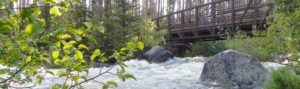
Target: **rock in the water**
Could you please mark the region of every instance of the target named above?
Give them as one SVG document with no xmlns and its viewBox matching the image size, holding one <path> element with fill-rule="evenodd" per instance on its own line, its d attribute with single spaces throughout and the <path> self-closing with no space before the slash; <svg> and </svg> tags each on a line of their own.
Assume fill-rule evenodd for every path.
<svg viewBox="0 0 300 89">
<path fill-rule="evenodd" d="M 217 85 L 233 86 L 237 86 L 240 88 L 251 88 L 259 86 L 262 84 L 267 74 L 266 70 L 265 69 L 255 57 L 235 51 L 231 50 L 227 50 L 216 55 L 210 60 L 206 63 L 205 64 L 201 75 L 199 79 L 201 83 Z"/>
<path fill-rule="evenodd" d="M 160 46 L 156 46 L 154 47 L 153 47 L 149 50 L 144 53 L 143 58 L 144 58 L 150 63 L 161 63 L 166 61 L 170 58 L 173 58 L 174 57 L 172 53 L 169 51 Z"/>
</svg>

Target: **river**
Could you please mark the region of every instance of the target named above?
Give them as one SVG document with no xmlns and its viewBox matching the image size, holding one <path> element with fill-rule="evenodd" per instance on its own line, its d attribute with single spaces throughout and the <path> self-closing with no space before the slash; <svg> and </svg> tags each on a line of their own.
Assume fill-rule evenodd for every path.
<svg viewBox="0 0 300 89">
<path fill-rule="evenodd" d="M 191 57 L 184 58 L 180 58 L 176 57 L 173 59 L 169 60 L 164 63 L 154 64 L 150 64 L 143 60 L 136 60 L 134 59 L 124 62 L 128 67 L 125 72 L 134 75 L 137 80 L 136 82 L 134 79 L 129 79 L 124 82 L 120 79 L 119 80 L 117 75 L 109 74 L 105 74 L 95 79 L 96 81 L 90 81 L 81 85 L 86 89 L 98 89 L 102 88 L 102 84 L 95 82 L 98 81 L 99 82 L 113 81 L 117 83 L 119 87 L 109 87 L 109 89 L 227 89 L 226 87 L 209 85 L 206 85 L 199 83 L 199 78 L 206 60 L 206 58 L 202 57 L 197 57 L 189 58 Z M 42 83 L 31 88 L 38 89 L 47 89 L 51 88 L 54 84 L 61 83 L 65 82 L 65 78 L 58 78 L 57 76 L 53 76 L 49 74 L 46 74 L 45 79 Z M 272 69 L 276 69 L 285 66 L 275 63 L 267 62 L 269 63 L 264 63 L 264 67 L 270 71 Z M 88 78 L 95 76 L 100 73 L 100 68 L 92 68 L 89 69 L 90 75 L 89 73 Z M 118 67 L 120 66 L 116 66 L 109 72 L 116 73 Z M 58 71 L 62 71 L 64 69 L 49 69 L 55 73 Z M 109 67 L 101 68 L 102 72 L 110 68 Z M 32 83 L 30 84 L 25 84 L 21 86 L 30 86 L 34 84 Z M 69 80 L 67 83 L 71 83 Z"/>
</svg>

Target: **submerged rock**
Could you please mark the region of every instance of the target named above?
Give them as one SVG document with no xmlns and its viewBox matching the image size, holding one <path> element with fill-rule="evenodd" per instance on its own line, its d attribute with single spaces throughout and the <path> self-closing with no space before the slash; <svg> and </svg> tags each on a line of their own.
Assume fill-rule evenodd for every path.
<svg viewBox="0 0 300 89">
<path fill-rule="evenodd" d="M 231 50 L 227 50 L 216 55 L 204 65 L 202 73 L 199 79 L 201 83 L 217 85 L 233 86 L 231 87 L 237 86 L 240 88 L 253 88 L 262 85 L 267 73 L 266 70 L 255 57 L 235 51 Z"/>
<path fill-rule="evenodd" d="M 144 58 L 150 63 L 161 63 L 166 61 L 170 58 L 173 58 L 174 57 L 172 53 L 169 51 L 160 46 L 156 46 L 154 47 L 153 47 L 149 50 L 144 53 L 143 58 Z"/>
</svg>

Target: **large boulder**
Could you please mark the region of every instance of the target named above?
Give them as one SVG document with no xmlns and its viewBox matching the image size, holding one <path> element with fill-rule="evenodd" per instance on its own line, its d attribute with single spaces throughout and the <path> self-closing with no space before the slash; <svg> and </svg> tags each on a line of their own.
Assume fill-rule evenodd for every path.
<svg viewBox="0 0 300 89">
<path fill-rule="evenodd" d="M 145 59 L 150 63 L 161 63 L 166 61 L 170 58 L 173 58 L 174 57 L 172 53 L 169 51 L 160 46 L 156 46 L 154 47 L 153 47 L 149 50 L 144 53 L 143 58 Z"/>
<path fill-rule="evenodd" d="M 255 57 L 235 51 L 231 50 L 226 50 L 226 51 L 219 53 L 206 63 L 205 64 L 201 75 L 200 76 L 200 82 L 206 84 L 221 85 L 231 87 L 248 88 L 252 88 L 260 86 L 263 82 L 267 74 L 266 70 Z"/>
</svg>

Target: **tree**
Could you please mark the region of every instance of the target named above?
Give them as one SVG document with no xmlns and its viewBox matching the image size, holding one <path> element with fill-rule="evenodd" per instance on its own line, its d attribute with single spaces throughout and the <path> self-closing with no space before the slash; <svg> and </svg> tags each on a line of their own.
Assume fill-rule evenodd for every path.
<svg viewBox="0 0 300 89">
<path fill-rule="evenodd" d="M 5 0 L 0 3 L 1 10 L 8 10 L 3 14 L 9 14 L 9 17 L 0 17 L 0 33 L 7 31 L 7 34 L 0 34 L 1 39 L 0 48 L 0 64 L 9 68 L 0 70 L 0 74 L 6 74 L 10 77 L 0 77 L 0 84 L 1 88 L 14 87 L 10 85 L 13 82 L 21 82 L 21 84 L 31 82 L 34 76 L 36 79 L 35 81 L 39 84 L 43 81 L 43 77 L 37 74 L 37 69 L 43 66 L 43 62 L 53 63 L 53 65 L 59 66 L 65 68 L 65 70 L 54 73 L 46 69 L 46 73 L 54 75 L 61 77 L 66 77 L 66 81 L 68 80 L 73 81 L 73 85 L 67 85 L 66 82 L 62 84 L 57 84 L 51 87 L 55 89 L 60 88 L 75 88 L 73 87 L 81 88 L 80 84 L 86 82 L 102 75 L 102 74 L 107 72 L 102 73 L 89 79 L 78 73 L 81 72 L 86 72 L 88 75 L 88 69 L 92 65 L 87 65 L 87 61 L 83 59 L 83 52 L 79 49 L 85 49 L 89 51 L 93 51 L 90 60 L 92 61 L 96 59 L 102 62 L 108 61 L 103 52 L 98 49 L 93 50 L 89 50 L 89 47 L 83 44 L 80 44 L 77 46 L 72 45 L 80 41 L 85 37 L 90 41 L 97 43 L 94 37 L 90 35 L 91 31 L 96 30 L 103 34 L 104 30 L 103 26 L 98 26 L 94 25 L 90 22 L 83 22 L 85 28 L 74 28 L 67 25 L 62 25 L 57 27 L 52 30 L 46 30 L 45 21 L 43 18 L 39 18 L 41 13 L 40 7 L 45 7 L 45 5 L 50 4 L 50 17 L 52 21 L 54 18 L 62 16 L 63 12 L 68 10 L 69 5 L 72 4 L 81 3 L 76 0 L 56 2 L 53 0 L 43 0 L 45 1 L 43 6 L 37 6 L 38 1 L 26 6 L 30 6 L 20 10 L 20 12 L 16 12 L 11 9 L 1 9 L 6 6 L 11 2 L 17 2 L 14 0 Z M 128 56 L 133 56 L 133 50 L 138 49 L 142 50 L 144 46 L 143 43 L 136 40 L 135 42 L 128 42 L 126 46 L 122 48 L 121 52 L 115 52 L 111 57 L 116 59 L 117 61 L 112 68 L 116 65 L 120 65 L 122 69 L 117 72 L 119 78 L 124 81 L 129 78 L 135 79 L 132 75 L 128 74 L 124 74 L 125 69 L 126 65 L 121 62 Z M 110 85 L 118 86 L 114 81 L 108 81 L 102 88 L 106 88 Z M 37 43 L 45 43 L 47 46 L 38 47 Z M 23 24 L 27 27 L 23 28 L 19 27 L 19 24 Z M 74 37 L 74 40 L 67 41 L 66 39 Z M 70 58 L 69 54 L 74 53 L 75 55 Z M 23 0 L 22 5 L 25 7 L 25 0 Z M 67 21 L 63 24 L 73 24 Z M 26 79 L 21 79 L 21 75 L 26 77 Z M 11 70 L 11 66 L 15 68 L 15 71 Z M 79 78 L 83 79 L 85 81 L 79 81 Z M 125 50 L 127 53 L 126 55 Z"/>
</svg>

